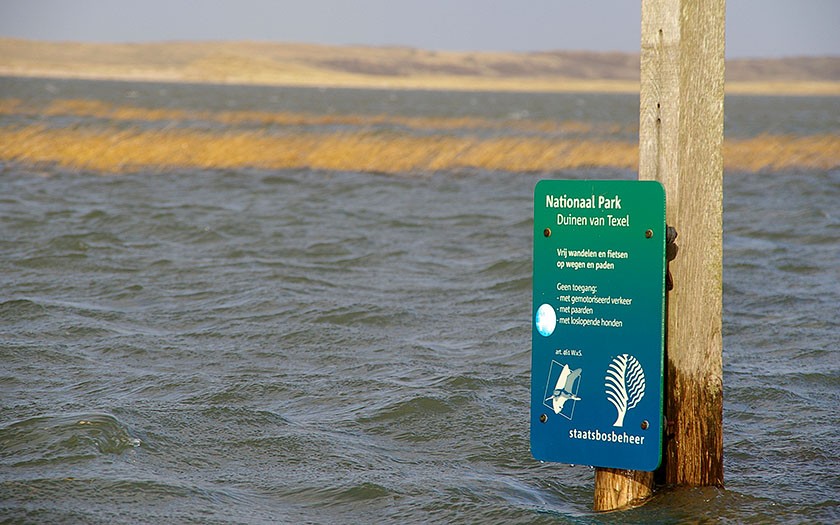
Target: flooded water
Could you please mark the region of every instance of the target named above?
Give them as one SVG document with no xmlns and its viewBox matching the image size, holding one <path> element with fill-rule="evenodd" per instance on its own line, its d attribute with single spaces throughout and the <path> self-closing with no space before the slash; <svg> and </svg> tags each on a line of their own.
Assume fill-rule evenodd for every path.
<svg viewBox="0 0 840 525">
<path fill-rule="evenodd" d="M 840 317 L 840 169 L 726 173 L 724 225 L 724 404 L 725 488 L 666 489 L 642 508 L 605 515 L 591 512 L 593 473 L 589 467 L 538 463 L 529 453 L 531 246 L 534 184 L 541 178 L 635 178 L 627 169 L 581 169 L 547 173 L 516 173 L 479 170 L 385 175 L 354 170 L 176 169 L 113 176 L 51 165 L 0 164 L 0 516 L 12 523 L 829 523 L 840 522 Z M 229 109 L 363 115 L 454 116 L 634 123 L 639 100 L 632 96 L 350 91 L 5 79 L 2 96 L 38 100 L 87 98 L 151 108 Z M 840 133 L 838 99 L 730 97 L 727 101 L 727 133 L 734 135 Z"/>
</svg>

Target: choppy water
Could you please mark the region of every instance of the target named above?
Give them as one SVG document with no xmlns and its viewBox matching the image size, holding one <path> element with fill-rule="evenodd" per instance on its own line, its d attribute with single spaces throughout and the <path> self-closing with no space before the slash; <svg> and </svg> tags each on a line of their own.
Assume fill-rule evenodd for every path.
<svg viewBox="0 0 840 525">
<path fill-rule="evenodd" d="M 725 184 L 724 286 L 725 488 L 664 490 L 642 508 L 606 516 L 591 513 L 593 474 L 588 467 L 536 463 L 529 454 L 528 415 L 530 368 L 531 227 L 533 188 L 538 178 L 633 178 L 633 173 L 604 170 L 538 174 L 487 173 L 392 176 L 348 172 L 182 171 L 114 176 L 0 165 L 0 516 L 10 522 L 61 523 L 391 523 L 831 523 L 840 521 L 840 347 L 840 169 L 822 172 L 727 173 Z M 151 105 L 260 108 L 410 114 L 468 114 L 633 121 L 638 100 L 621 96 L 394 93 L 42 81 L 4 82 L 4 94 L 134 100 Z M 761 134 L 765 121 L 795 134 L 819 114 L 821 132 L 840 133 L 835 101 L 819 112 L 820 99 L 727 99 L 728 129 L 731 133 Z"/>
</svg>

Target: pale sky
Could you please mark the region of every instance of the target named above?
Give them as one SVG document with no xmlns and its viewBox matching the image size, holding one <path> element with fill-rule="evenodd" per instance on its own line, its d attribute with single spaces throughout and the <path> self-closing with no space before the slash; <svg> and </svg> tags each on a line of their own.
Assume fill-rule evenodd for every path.
<svg viewBox="0 0 840 525">
<path fill-rule="evenodd" d="M 185 40 L 246 40 L 335 44 L 394 45 L 436 50 L 492 50 L 537 51 L 552 50 L 639 51 L 641 0 L 0 0 L 0 36 L 55 41 L 130 42 Z M 727 56 L 731 58 L 813 55 L 840 55 L 840 0 L 727 0 Z"/>
</svg>

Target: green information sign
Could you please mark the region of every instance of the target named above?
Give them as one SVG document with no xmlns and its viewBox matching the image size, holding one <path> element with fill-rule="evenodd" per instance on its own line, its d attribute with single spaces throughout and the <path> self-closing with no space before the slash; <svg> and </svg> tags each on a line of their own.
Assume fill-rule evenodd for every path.
<svg viewBox="0 0 840 525">
<path fill-rule="evenodd" d="M 531 413 L 531 452 L 537 460 L 636 470 L 654 471 L 660 463 L 662 449 L 665 267 L 665 197 L 662 185 L 654 181 L 585 181 L 543 180 L 535 188 L 534 216 Z"/>
</svg>

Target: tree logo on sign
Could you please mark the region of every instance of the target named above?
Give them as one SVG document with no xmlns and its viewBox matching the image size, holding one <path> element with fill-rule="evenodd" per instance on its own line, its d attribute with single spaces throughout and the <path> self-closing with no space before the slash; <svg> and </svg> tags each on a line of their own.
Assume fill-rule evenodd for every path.
<svg viewBox="0 0 840 525">
<path fill-rule="evenodd" d="M 624 419 L 627 411 L 633 409 L 645 395 L 645 378 L 643 368 L 636 358 L 628 354 L 623 354 L 613 359 L 608 368 L 605 380 L 607 398 L 617 410 L 617 417 L 612 426 L 623 427 Z"/>
</svg>

